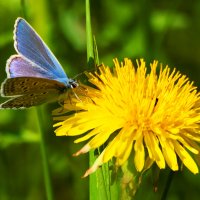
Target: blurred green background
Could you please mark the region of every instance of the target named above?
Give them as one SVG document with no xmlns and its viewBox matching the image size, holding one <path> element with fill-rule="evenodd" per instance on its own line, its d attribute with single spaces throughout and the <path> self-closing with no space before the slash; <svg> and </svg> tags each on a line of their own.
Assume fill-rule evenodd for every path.
<svg viewBox="0 0 200 200">
<path fill-rule="evenodd" d="M 172 1 L 128 0 L 123 1 L 115 0 L 91 0 L 91 12 L 93 32 L 96 38 L 99 53 L 100 61 L 112 66 L 112 59 L 116 57 L 122 60 L 125 56 L 134 59 L 143 58 L 149 63 L 155 59 L 166 65 L 175 67 L 183 73 L 188 75 L 191 80 L 195 81 L 195 85 L 199 86 L 200 80 L 200 0 L 186 1 L 176 0 Z M 0 0 L 0 64 L 1 68 L 0 79 L 1 83 L 6 77 L 5 69 L 6 61 L 10 55 L 15 54 L 13 46 L 13 27 L 15 19 L 19 16 L 26 17 L 27 20 L 41 36 L 56 56 L 64 68 L 69 77 L 73 77 L 87 69 L 86 56 L 85 21 L 85 2 L 81 0 L 72 1 L 68 0 L 21 0 Z M 0 200 L 45 200 L 45 193 L 39 139 L 37 114 L 35 108 L 24 110 L 0 110 Z M 52 104 L 45 106 L 45 130 L 50 168 L 54 193 L 56 200 L 88 200 L 88 178 L 80 179 L 88 166 L 88 155 L 84 155 L 77 158 L 71 157 L 83 144 L 78 145 L 72 143 L 75 138 L 67 137 L 56 137 L 53 132 L 51 111 L 59 105 Z M 199 199 L 200 191 L 200 175 L 193 175 L 187 171 L 176 173 L 167 199 L 174 200 Z M 153 192 L 153 179 L 151 174 L 144 179 L 141 188 L 136 195 L 136 199 L 159 199 L 169 172 L 165 169 L 160 175 L 157 194 Z M 6 100 L 0 97 L 0 103 Z"/>
</svg>

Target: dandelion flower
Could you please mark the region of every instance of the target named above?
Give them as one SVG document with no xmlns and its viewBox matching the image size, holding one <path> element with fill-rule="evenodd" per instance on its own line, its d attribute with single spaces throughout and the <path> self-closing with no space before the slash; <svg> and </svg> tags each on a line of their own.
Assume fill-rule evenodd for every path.
<svg viewBox="0 0 200 200">
<path fill-rule="evenodd" d="M 56 128 L 55 132 L 57 136 L 75 136 L 85 134 L 74 142 L 77 143 L 89 140 L 87 144 L 74 155 L 79 155 L 106 144 L 104 149 L 91 167 L 86 172 L 84 177 L 92 173 L 101 165 L 115 157 L 115 164 L 119 166 L 123 165 L 131 155 L 134 155 L 134 164 L 137 171 L 143 171 L 147 159 L 156 164 L 161 169 L 165 168 L 167 164 L 174 172 L 179 169 L 178 159 L 194 174 L 198 173 L 198 168 L 195 158 L 199 156 L 200 126 L 200 94 L 197 90 L 185 75 L 181 75 L 176 69 L 170 70 L 169 66 L 163 67 L 161 64 L 158 68 L 158 62 L 154 61 L 150 66 L 150 70 L 148 74 L 146 65 L 143 59 L 137 62 L 137 67 L 134 66 L 130 59 L 124 59 L 124 62 L 120 63 L 115 58 L 113 70 L 104 65 L 100 66 L 98 71 L 87 74 L 88 80 L 93 86 L 85 86 L 85 95 L 81 94 L 81 89 L 77 89 L 76 94 L 79 98 L 75 97 L 70 99 L 66 99 L 65 106 L 68 112 L 66 115 L 57 117 L 58 123 L 54 124 Z"/>
</svg>

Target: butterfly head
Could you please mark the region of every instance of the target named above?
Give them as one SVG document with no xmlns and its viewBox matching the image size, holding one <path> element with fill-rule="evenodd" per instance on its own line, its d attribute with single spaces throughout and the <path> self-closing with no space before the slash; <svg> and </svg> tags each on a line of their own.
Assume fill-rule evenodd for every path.
<svg viewBox="0 0 200 200">
<path fill-rule="evenodd" d="M 53 79 L 59 82 L 64 84 L 66 87 L 67 88 L 71 88 L 72 89 L 78 87 L 79 85 L 77 81 L 73 79 L 69 78 L 56 78 L 58 79 Z"/>
<path fill-rule="evenodd" d="M 79 86 L 78 82 L 77 81 L 73 79 L 69 79 L 68 86 L 70 88 L 75 88 Z"/>
</svg>

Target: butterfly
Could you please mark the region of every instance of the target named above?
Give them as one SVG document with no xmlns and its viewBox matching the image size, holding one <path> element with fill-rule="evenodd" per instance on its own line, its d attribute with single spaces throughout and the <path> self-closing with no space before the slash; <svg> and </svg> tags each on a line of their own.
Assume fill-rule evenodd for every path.
<svg viewBox="0 0 200 200">
<path fill-rule="evenodd" d="M 22 18 L 17 18 L 15 22 L 14 29 L 14 47 L 18 55 L 12 55 L 8 60 L 6 66 L 7 79 L 2 83 L 1 88 L 1 97 L 10 97 L 10 99 L 1 104 L 0 108 L 27 108 L 33 106 L 39 105 L 47 102 L 56 101 L 71 88 L 75 88 L 79 85 L 75 80 L 68 78 L 62 67 L 56 58 L 48 47 L 41 38 L 31 26 Z"/>
</svg>

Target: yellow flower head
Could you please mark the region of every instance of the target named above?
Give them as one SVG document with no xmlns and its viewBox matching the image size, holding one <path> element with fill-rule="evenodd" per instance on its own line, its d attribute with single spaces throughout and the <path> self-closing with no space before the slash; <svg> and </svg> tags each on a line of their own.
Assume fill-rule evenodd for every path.
<svg viewBox="0 0 200 200">
<path fill-rule="evenodd" d="M 198 143 L 200 140 L 200 94 L 186 76 L 182 75 L 175 70 L 171 71 L 168 66 L 157 69 L 158 62 L 154 61 L 150 66 L 151 70 L 148 74 L 144 60 L 137 61 L 137 68 L 135 68 L 130 59 L 124 59 L 124 63 L 120 63 L 114 59 L 115 66 L 113 70 L 103 65 L 99 67 L 99 72 L 91 73 L 87 74 L 89 81 L 94 87 L 85 86 L 85 95 L 82 94 L 81 89 L 77 89 L 76 96 L 66 100 L 65 106 L 70 112 L 65 116 L 58 117 L 59 122 L 54 126 L 60 126 L 55 130 L 56 136 L 72 136 L 84 134 L 85 135 L 75 141 L 76 143 L 88 140 L 90 141 L 79 151 L 74 155 L 78 155 L 99 147 L 106 142 L 108 143 L 91 168 L 87 170 L 84 176 L 88 175 L 95 171 L 99 166 L 115 157 L 117 165 L 121 166 L 129 157 L 133 150 L 135 168 L 139 171 L 143 171 L 146 160 L 149 160 L 156 163 L 160 169 L 165 168 L 167 164 L 173 171 L 178 170 L 178 157 L 192 173 L 198 173 L 198 168 L 193 158 L 195 155 L 198 156 L 200 150 Z"/>
</svg>

